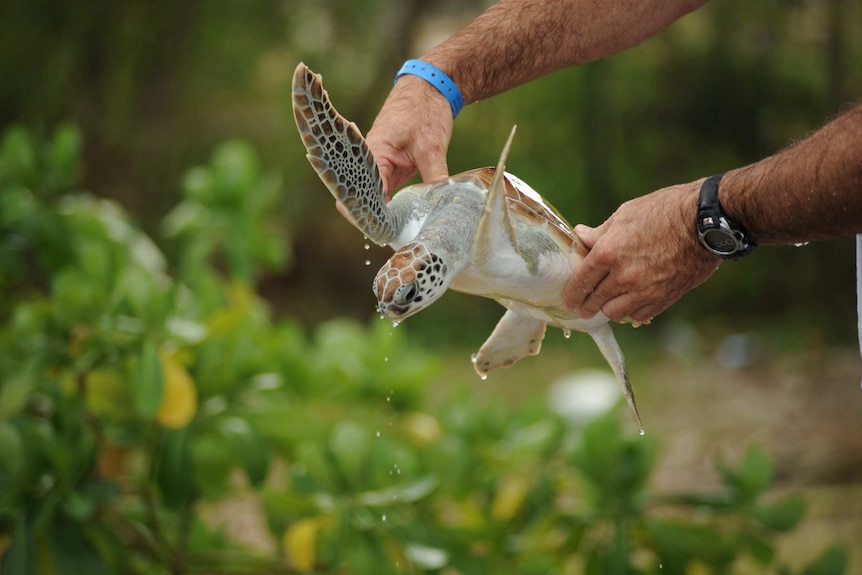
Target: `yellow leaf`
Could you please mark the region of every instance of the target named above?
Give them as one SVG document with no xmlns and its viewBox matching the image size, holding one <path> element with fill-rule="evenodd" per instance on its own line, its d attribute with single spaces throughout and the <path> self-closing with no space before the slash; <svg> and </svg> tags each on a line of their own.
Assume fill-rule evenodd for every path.
<svg viewBox="0 0 862 575">
<path fill-rule="evenodd" d="M 529 489 L 529 482 L 525 477 L 519 476 L 508 476 L 503 482 L 496 494 L 492 503 L 491 512 L 492 518 L 499 521 L 507 521 L 513 518 L 519 510 Z"/>
<path fill-rule="evenodd" d="M 2 558 L 11 543 L 11 535 L 5 533 L 0 536 L 0 560 Z"/>
<path fill-rule="evenodd" d="M 686 575 L 709 575 L 710 571 L 706 565 L 703 562 L 696 560 L 689 562 L 686 566 Z"/>
<path fill-rule="evenodd" d="M 319 530 L 329 521 L 324 517 L 313 517 L 299 520 L 291 524 L 286 530 L 283 537 L 283 543 L 288 555 L 296 568 L 301 571 L 310 571 L 314 568 L 317 558 L 317 537 Z"/>
<path fill-rule="evenodd" d="M 402 421 L 402 425 L 407 435 L 414 445 L 420 448 L 424 447 L 434 442 L 441 436 L 442 432 L 440 425 L 434 417 L 425 413 L 419 412 L 415 412 L 405 416 Z"/>
<path fill-rule="evenodd" d="M 165 428 L 178 429 L 185 427 L 195 416 L 197 408 L 197 390 L 190 375 L 174 356 L 164 351 L 159 352 L 163 376 L 163 395 L 155 416 L 157 422 Z"/>
</svg>

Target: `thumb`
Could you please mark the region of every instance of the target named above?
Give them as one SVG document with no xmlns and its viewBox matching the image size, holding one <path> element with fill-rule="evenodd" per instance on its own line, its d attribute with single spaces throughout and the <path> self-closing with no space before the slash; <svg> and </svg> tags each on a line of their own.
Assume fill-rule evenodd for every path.
<svg viewBox="0 0 862 575">
<path fill-rule="evenodd" d="M 579 239 L 585 244 L 588 249 L 592 249 L 596 242 L 600 237 L 602 235 L 600 227 L 593 228 L 583 224 L 579 224 L 574 227 L 574 232 Z"/>
<path fill-rule="evenodd" d="M 428 182 L 448 177 L 448 168 L 446 162 L 446 152 L 444 148 L 428 150 L 424 155 L 415 158 L 417 168 L 423 181 Z"/>
</svg>

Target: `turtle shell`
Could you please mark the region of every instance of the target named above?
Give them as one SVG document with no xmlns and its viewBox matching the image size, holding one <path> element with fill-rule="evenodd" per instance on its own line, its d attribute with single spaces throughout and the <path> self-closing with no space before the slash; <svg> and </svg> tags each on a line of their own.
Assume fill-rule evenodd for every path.
<svg viewBox="0 0 862 575">
<path fill-rule="evenodd" d="M 504 180 L 505 184 L 505 194 L 510 217 L 514 220 L 519 220 L 530 225 L 544 227 L 548 233 L 565 253 L 577 252 L 581 257 L 586 256 L 588 250 L 581 240 L 574 233 L 572 227 L 562 215 L 536 191 L 523 181 L 506 171 Z M 477 179 L 481 183 L 481 187 L 488 189 L 494 177 L 496 168 L 490 167 L 485 167 L 463 173 L 461 176 Z"/>
</svg>

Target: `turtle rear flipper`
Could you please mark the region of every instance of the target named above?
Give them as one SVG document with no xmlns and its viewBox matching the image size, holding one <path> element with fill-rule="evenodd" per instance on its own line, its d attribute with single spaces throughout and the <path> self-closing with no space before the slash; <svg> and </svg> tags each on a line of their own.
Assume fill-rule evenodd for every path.
<svg viewBox="0 0 862 575">
<path fill-rule="evenodd" d="M 508 309 L 488 339 L 473 358 L 474 367 L 478 374 L 483 377 L 492 370 L 498 367 L 509 367 L 520 359 L 529 355 L 537 355 L 540 351 L 546 328 L 546 324 L 538 320 L 518 314 Z"/>
<path fill-rule="evenodd" d="M 333 196 L 340 202 L 355 225 L 372 241 L 379 245 L 387 244 L 396 237 L 399 228 L 396 216 L 387 207 L 383 185 L 377 166 L 364 138 L 356 125 L 339 114 L 332 104 L 327 93 L 323 88 L 321 76 L 300 62 L 294 73 L 292 87 L 292 100 L 295 120 L 307 152 L 307 158 Z"/>
</svg>

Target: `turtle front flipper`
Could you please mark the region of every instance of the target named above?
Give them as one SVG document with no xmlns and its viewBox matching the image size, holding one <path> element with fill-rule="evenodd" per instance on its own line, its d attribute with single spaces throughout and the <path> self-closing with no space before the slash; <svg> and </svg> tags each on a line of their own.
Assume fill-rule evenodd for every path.
<svg viewBox="0 0 862 575">
<path fill-rule="evenodd" d="M 509 367 L 520 359 L 529 355 L 537 355 L 540 351 L 546 328 L 546 323 L 507 310 L 488 339 L 473 358 L 474 368 L 479 375 L 484 377 L 492 370 L 498 367 Z"/>
<path fill-rule="evenodd" d="M 484 208 L 480 216 L 474 235 L 471 261 L 473 266 L 482 271 L 487 271 L 494 268 L 493 261 L 499 253 L 502 246 L 507 245 L 519 253 L 517 240 L 508 210 L 505 195 L 505 162 L 517 127 L 513 127 L 502 152 L 491 183 L 488 190 Z"/>
<path fill-rule="evenodd" d="M 292 105 L 297 126 L 307 151 L 307 158 L 333 196 L 340 202 L 358 229 L 377 245 L 385 245 L 397 236 L 398 226 L 397 217 L 387 208 L 383 184 L 373 157 L 358 127 L 337 112 L 322 84 L 322 78 L 300 62 L 294 73 L 292 87 Z"/>
<path fill-rule="evenodd" d="M 603 323 L 596 328 L 588 332 L 594 340 L 599 348 L 602 354 L 608 362 L 622 388 L 625 398 L 635 417 L 641 433 L 643 433 L 643 426 L 640 418 L 635 399 L 634 394 L 628 375 L 624 357 L 621 349 L 616 340 L 611 327 L 610 323 Z"/>
</svg>

